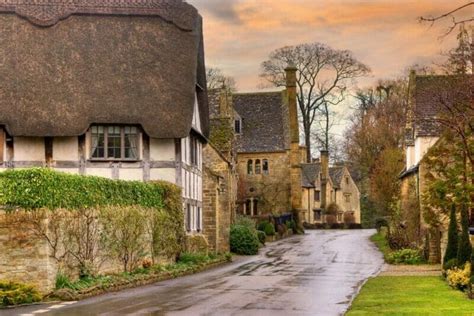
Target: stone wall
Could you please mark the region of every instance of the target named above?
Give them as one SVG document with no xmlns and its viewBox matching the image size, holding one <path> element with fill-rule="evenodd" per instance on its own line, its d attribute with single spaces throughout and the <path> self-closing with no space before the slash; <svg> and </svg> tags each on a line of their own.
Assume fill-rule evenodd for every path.
<svg viewBox="0 0 474 316">
<path fill-rule="evenodd" d="M 210 144 L 207 144 L 203 150 L 203 159 L 204 163 L 203 170 L 203 233 L 206 237 L 208 241 L 210 250 L 217 252 L 226 252 L 230 251 L 229 238 L 230 225 L 233 219 L 235 211 L 236 195 L 236 187 L 237 179 L 235 171 L 231 162 L 227 161 L 221 153 Z"/>
<path fill-rule="evenodd" d="M 291 211 L 291 202 L 290 173 L 289 156 L 289 152 L 275 152 L 271 153 L 239 153 L 237 157 L 237 168 L 239 180 L 238 195 L 239 211 L 243 213 L 245 201 L 250 198 L 258 199 L 257 215 L 262 215 L 274 213 L 281 214 Z M 257 174 L 247 175 L 247 164 L 248 160 L 257 160 L 267 159 L 269 162 L 269 170 L 268 174 Z"/>
</svg>

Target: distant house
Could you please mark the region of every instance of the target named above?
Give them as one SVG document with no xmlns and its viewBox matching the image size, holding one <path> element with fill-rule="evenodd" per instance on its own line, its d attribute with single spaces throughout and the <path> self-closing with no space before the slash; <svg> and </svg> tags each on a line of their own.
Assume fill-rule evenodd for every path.
<svg viewBox="0 0 474 316">
<path fill-rule="evenodd" d="M 444 141 L 442 134 L 442 127 L 438 122 L 439 111 L 441 102 L 453 102 L 456 98 L 453 92 L 457 86 L 465 86 L 465 76 L 421 76 L 412 71 L 409 80 L 409 107 L 407 113 L 407 120 L 405 144 L 406 163 L 404 169 L 400 175 L 401 187 L 401 208 L 407 235 L 411 241 L 422 245 L 429 244 L 429 262 L 439 262 L 445 251 L 447 239 L 447 230 L 448 224 L 447 217 L 441 220 L 441 225 L 431 226 L 426 223 L 423 215 L 424 203 L 422 198 L 427 189 L 428 178 L 431 173 L 427 164 L 427 155 L 432 147 L 441 145 Z M 473 214 L 471 214 L 471 226 L 474 226 Z"/>
<path fill-rule="evenodd" d="M 81 0 L 75 1 L 18 1 L 0 0 L 0 77 L 3 81 L 0 85 L 0 153 L 1 169 L 36 167 L 48 167 L 65 172 L 127 180 L 166 180 L 182 187 L 186 230 L 191 234 L 200 232 L 203 226 L 202 203 L 203 146 L 209 133 L 209 118 L 206 85 L 202 28 L 202 19 L 195 8 L 183 1 L 154 0 L 96 1 Z"/>
<path fill-rule="evenodd" d="M 329 167 L 328 151 L 322 151 L 319 161 L 312 163 L 302 164 L 302 185 L 303 189 L 302 202 L 302 206 L 305 210 L 305 222 L 310 224 L 321 223 L 326 223 L 327 209 L 329 205 L 333 203 L 338 206 L 337 214 L 333 214 L 338 223 L 344 223 L 344 219 L 360 224 L 361 223 L 360 202 L 360 192 L 351 175 L 347 167 L 343 164 L 337 164 L 332 167 Z"/>
</svg>

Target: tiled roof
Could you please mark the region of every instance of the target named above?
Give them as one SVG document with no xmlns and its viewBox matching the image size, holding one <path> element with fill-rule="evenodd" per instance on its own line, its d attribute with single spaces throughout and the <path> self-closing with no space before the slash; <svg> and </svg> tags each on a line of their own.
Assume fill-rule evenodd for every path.
<svg viewBox="0 0 474 316">
<path fill-rule="evenodd" d="M 283 151 L 289 148 L 289 133 L 288 108 L 284 101 L 284 95 L 282 91 L 276 92 L 236 94 L 233 97 L 234 108 L 238 112 L 242 119 L 242 133 L 237 139 L 237 152 L 268 152 Z"/>
<path fill-rule="evenodd" d="M 309 188 L 314 188 L 315 186 L 315 181 L 320 172 L 320 163 L 304 163 L 306 164 L 301 164 L 302 176 L 302 187 Z"/>
<path fill-rule="evenodd" d="M 334 186 L 334 188 L 340 188 L 340 186 L 344 173 L 344 166 L 337 166 L 333 167 L 330 167 L 329 170 L 329 174 Z"/>
<path fill-rule="evenodd" d="M 0 0 L 0 12 L 13 12 L 29 20 L 31 23 L 42 26 L 51 26 L 73 14 L 95 14 L 118 15 L 127 15 L 158 16 L 184 30 L 190 31 L 195 29 L 196 23 L 196 9 L 187 3 L 180 0 L 77 0 L 73 1 L 69 0 Z"/>
</svg>

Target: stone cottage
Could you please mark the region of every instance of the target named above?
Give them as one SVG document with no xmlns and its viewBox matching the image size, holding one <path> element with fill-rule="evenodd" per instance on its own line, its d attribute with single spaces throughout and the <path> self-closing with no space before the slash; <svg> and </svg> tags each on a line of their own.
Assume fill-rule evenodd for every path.
<svg viewBox="0 0 474 316">
<path fill-rule="evenodd" d="M 442 219 L 442 224 L 433 228 L 425 222 L 423 214 L 424 205 L 422 198 L 427 189 L 427 185 L 429 170 L 427 163 L 427 155 L 432 147 L 440 146 L 444 140 L 442 136 L 442 127 L 436 119 L 440 108 L 439 102 L 443 99 L 454 100 L 455 96 L 451 93 L 458 85 L 465 85 L 466 77 L 454 76 L 434 76 L 418 75 L 412 71 L 409 80 L 409 107 L 407 113 L 407 119 L 405 145 L 406 162 L 404 169 L 400 175 L 401 187 L 401 209 L 406 230 L 410 241 L 421 244 L 429 243 L 429 262 L 439 263 L 446 247 L 448 222 L 447 217 Z M 474 226 L 474 222 L 471 215 L 471 226 Z"/>
<path fill-rule="evenodd" d="M 302 196 L 302 206 L 305 211 L 304 221 L 309 224 L 322 223 L 326 223 L 326 209 L 332 202 L 338 206 L 338 211 L 335 215 L 337 223 L 344 223 L 344 218 L 348 219 L 359 225 L 361 221 L 360 204 L 360 192 L 351 175 L 347 167 L 343 164 L 336 164 L 330 168 L 329 163 L 328 151 L 321 151 L 320 157 L 319 161 L 311 163 L 302 164 L 302 185 L 303 189 Z"/>
<path fill-rule="evenodd" d="M 203 151 L 209 132 L 209 119 L 205 72 L 202 20 L 196 9 L 185 2 L 160 0 L 150 1 L 129 0 L 123 1 L 59 1 L 55 0 L 35 1 L 18 1 L 0 0 L 0 77 L 2 81 L 0 88 L 0 170 L 11 168 L 46 167 L 65 172 L 126 180 L 166 180 L 182 187 L 186 230 L 190 234 L 197 234 L 203 230 Z"/>
</svg>

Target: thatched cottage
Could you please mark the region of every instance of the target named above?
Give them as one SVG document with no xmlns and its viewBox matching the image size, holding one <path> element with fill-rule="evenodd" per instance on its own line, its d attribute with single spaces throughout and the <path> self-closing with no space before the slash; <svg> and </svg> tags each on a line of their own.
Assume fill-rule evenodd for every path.
<svg viewBox="0 0 474 316">
<path fill-rule="evenodd" d="M 183 1 L 152 0 L 98 1 L 83 0 L 73 1 L 47 0 L 42 1 L 0 0 L 0 143 L 1 169 L 36 167 L 48 167 L 65 172 L 127 180 L 165 180 L 182 186 L 185 212 L 185 221 L 188 232 L 199 232 L 202 227 L 202 149 L 208 135 L 208 112 L 202 28 L 202 19 L 195 8 Z"/>
</svg>

